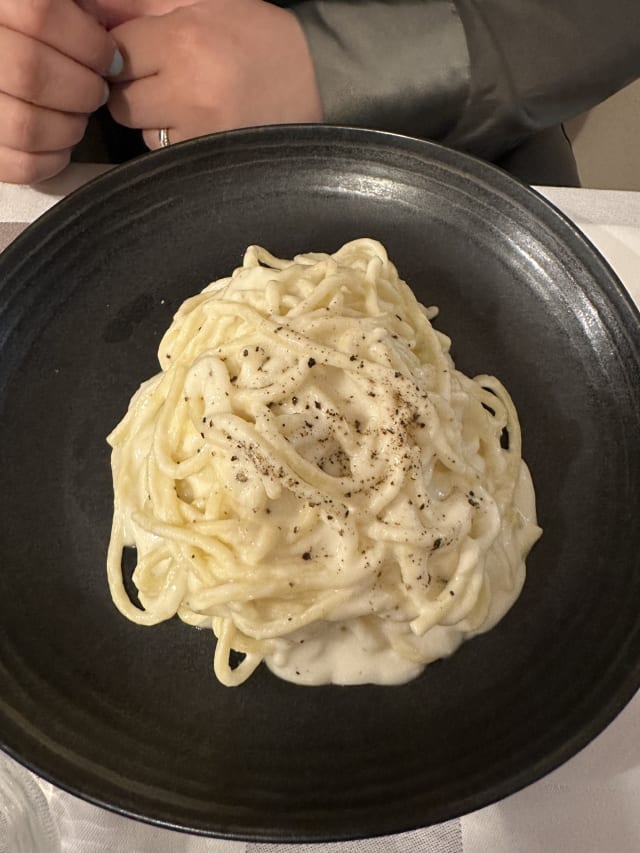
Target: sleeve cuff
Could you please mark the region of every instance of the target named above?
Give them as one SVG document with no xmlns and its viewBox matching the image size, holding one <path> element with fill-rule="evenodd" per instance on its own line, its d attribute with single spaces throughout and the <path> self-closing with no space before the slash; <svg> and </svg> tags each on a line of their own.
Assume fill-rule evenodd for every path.
<svg viewBox="0 0 640 853">
<path fill-rule="evenodd" d="M 454 4 L 448 0 L 407 0 L 403 2 L 332 0 L 303 0 L 292 7 L 302 26 L 310 47 L 326 123 L 368 127 L 439 140 L 444 140 L 464 109 L 469 89 L 469 57 L 464 29 Z"/>
</svg>

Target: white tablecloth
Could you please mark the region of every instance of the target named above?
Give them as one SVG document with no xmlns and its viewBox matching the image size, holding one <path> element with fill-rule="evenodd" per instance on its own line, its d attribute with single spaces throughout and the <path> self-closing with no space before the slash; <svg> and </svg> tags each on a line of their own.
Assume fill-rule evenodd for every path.
<svg viewBox="0 0 640 853">
<path fill-rule="evenodd" d="M 526 789 L 487 808 L 435 827 L 380 839 L 339 844 L 287 846 L 235 842 L 201 838 L 155 828 L 123 818 L 84 802 L 38 779 L 8 758 L 0 758 L 0 852 L 63 853 L 250 853 L 299 853 L 304 850 L 325 853 L 526 853 L 640 853 L 640 693 L 599 737 L 562 767 Z M 540 188 L 540 192 L 567 214 L 599 248 L 640 306 L 640 193 Z M 38 189 L 0 185 L 0 248 L 4 247 L 30 221 L 104 167 L 76 166 Z M 31 806 L 34 834 L 38 815 L 43 819 L 48 840 L 38 846 L 35 834 L 21 846 L 11 841 L 9 822 L 20 821 L 21 798 Z M 2 783 L 12 792 L 11 804 L 2 806 Z"/>
</svg>

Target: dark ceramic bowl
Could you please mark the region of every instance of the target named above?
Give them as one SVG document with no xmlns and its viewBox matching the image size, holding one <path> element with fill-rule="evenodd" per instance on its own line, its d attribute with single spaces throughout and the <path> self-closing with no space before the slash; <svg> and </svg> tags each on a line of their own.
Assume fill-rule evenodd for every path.
<svg viewBox="0 0 640 853">
<path fill-rule="evenodd" d="M 30 227 L 0 258 L 0 741 L 6 751 L 53 783 L 102 806 L 159 824 L 227 837 L 316 841 L 397 832 L 459 816 L 521 789 L 571 757 L 612 720 L 640 686 L 640 339 L 638 315 L 610 269 L 573 226 L 542 198 L 489 165 L 431 144 L 379 133 L 326 127 L 288 127 L 235 132 L 185 143 L 118 168 L 71 195 Z M 366 235 L 380 239 L 420 300 L 441 306 L 438 326 L 453 338 L 456 363 L 468 373 L 496 373 L 511 391 L 522 419 L 525 457 L 533 472 L 544 535 L 530 556 L 524 593 L 500 625 L 403 687 L 302 688 L 280 681 L 262 669 L 241 688 L 227 689 L 211 673 L 212 637 L 174 620 L 153 629 L 140 628 L 121 617 L 110 600 L 104 569 L 112 506 L 107 433 L 122 415 L 137 384 L 156 370 L 156 345 L 181 301 L 238 264 L 247 244 L 258 243 L 283 256 L 306 250 L 334 250 L 347 240 Z"/>
</svg>

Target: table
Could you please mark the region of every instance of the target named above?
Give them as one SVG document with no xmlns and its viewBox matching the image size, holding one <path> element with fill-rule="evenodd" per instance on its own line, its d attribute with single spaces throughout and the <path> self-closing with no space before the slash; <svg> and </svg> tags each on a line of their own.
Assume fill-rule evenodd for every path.
<svg viewBox="0 0 640 853">
<path fill-rule="evenodd" d="M 487 808 L 435 827 L 380 839 L 318 846 L 322 853 L 507 853 L 637 853 L 640 848 L 640 692 L 600 736 L 566 764 L 533 785 Z M 50 821 L 51 836 L 45 847 L 22 847 L 30 853 L 56 853 L 58 842 L 63 853 L 292 853 L 318 849 L 313 845 L 287 846 L 205 839 L 147 826 L 99 809 L 45 783 L 7 758 L 0 760 L 0 783 L 12 773 L 44 818 Z M 640 193 L 544 187 L 536 189 L 564 212 L 598 247 L 640 307 Z M 0 184 L 0 250 L 33 220 L 62 197 L 108 167 L 78 163 L 36 189 Z M 13 848 L 4 846 L 2 803 L 0 798 L 0 853 Z"/>
</svg>

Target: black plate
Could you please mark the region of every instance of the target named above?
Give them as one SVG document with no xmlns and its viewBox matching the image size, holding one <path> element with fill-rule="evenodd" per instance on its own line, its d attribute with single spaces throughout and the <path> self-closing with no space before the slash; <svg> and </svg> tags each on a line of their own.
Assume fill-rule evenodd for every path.
<svg viewBox="0 0 640 853">
<path fill-rule="evenodd" d="M 119 168 L 78 191 L 29 228 L 0 258 L 0 564 L 0 731 L 4 749 L 56 784 L 101 805 L 160 824 L 231 837 L 294 840 L 336 839 L 395 832 L 434 823 L 474 810 L 527 785 L 576 753 L 611 721 L 640 685 L 640 341 L 638 315 L 608 267 L 572 226 L 537 195 L 490 166 L 433 145 L 383 134 L 342 129 L 303 127 L 246 131 L 190 142 Z M 156 371 L 156 344 L 182 299 L 239 264 L 245 245 L 256 242 L 283 256 L 306 250 L 334 250 L 345 241 L 365 234 L 380 239 L 421 300 L 442 307 L 437 325 L 453 337 L 456 363 L 468 373 L 495 372 L 511 390 L 522 418 L 525 454 L 535 479 L 543 538 L 529 559 L 529 578 L 520 600 L 499 626 L 404 687 L 300 688 L 260 671 L 239 689 L 223 688 L 211 675 L 212 637 L 175 621 L 149 630 L 129 623 L 112 606 L 104 572 L 112 501 L 107 433 L 119 419 L 139 381 Z"/>
</svg>

